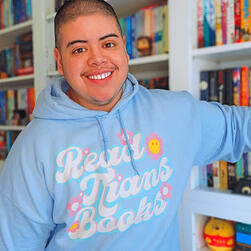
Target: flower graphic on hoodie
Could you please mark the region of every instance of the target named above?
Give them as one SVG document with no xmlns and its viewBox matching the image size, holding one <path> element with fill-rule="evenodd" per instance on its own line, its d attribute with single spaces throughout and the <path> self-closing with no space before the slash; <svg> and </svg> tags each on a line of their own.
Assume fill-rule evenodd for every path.
<svg viewBox="0 0 251 251">
<path fill-rule="evenodd" d="M 71 202 L 67 204 L 67 209 L 69 210 L 70 214 L 71 217 L 75 215 L 75 213 L 79 211 L 81 209 L 81 205 L 83 201 L 82 196 L 83 196 L 83 192 L 81 191 L 78 196 L 79 197 L 76 197 L 72 198 Z"/>
<path fill-rule="evenodd" d="M 120 140 L 122 145 L 126 145 L 126 139 L 124 134 L 122 130 L 121 132 L 117 134 L 117 135 Z M 132 144 L 132 140 L 133 134 L 132 132 L 126 132 L 129 143 L 130 144 Z"/>
<path fill-rule="evenodd" d="M 163 185 L 160 189 L 161 196 L 164 201 L 165 199 L 166 198 L 170 198 L 171 196 L 171 192 L 170 192 L 172 188 L 171 185 L 167 185 L 166 181 L 164 184 L 163 182 Z"/>
<path fill-rule="evenodd" d="M 73 223 L 67 231 L 68 232 L 72 232 L 73 233 L 77 231 L 80 227 L 80 225 L 79 221 L 77 221 L 73 222 Z"/>
<path fill-rule="evenodd" d="M 155 133 L 153 133 L 147 138 L 146 139 L 146 146 L 147 154 L 153 158 L 154 160 L 158 160 L 158 158 L 162 156 L 163 152 L 163 142 L 161 138 Z"/>
</svg>

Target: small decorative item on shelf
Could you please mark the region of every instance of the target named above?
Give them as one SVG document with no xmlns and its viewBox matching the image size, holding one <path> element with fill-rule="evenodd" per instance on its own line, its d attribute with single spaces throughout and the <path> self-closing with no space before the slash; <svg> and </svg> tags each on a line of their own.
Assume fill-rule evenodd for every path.
<svg viewBox="0 0 251 251">
<path fill-rule="evenodd" d="M 239 180 L 235 185 L 233 188 L 232 192 L 235 193 L 249 195 L 251 196 L 251 176 L 246 176 L 248 177 L 240 178 Z"/>
<path fill-rule="evenodd" d="M 137 49 L 139 53 L 140 58 L 141 57 L 144 56 L 148 56 L 152 55 L 152 41 L 151 37 L 145 36 L 140 36 L 137 40 Z"/>
<path fill-rule="evenodd" d="M 204 239 L 211 251 L 232 251 L 235 245 L 235 234 L 234 227 L 232 223 L 228 221 L 219 219 L 212 217 L 211 217 L 204 229 Z"/>
</svg>

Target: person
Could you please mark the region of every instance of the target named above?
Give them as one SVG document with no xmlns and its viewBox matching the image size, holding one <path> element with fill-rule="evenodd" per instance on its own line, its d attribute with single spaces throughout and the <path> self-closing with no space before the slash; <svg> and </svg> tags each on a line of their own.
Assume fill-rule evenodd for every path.
<svg viewBox="0 0 251 251">
<path fill-rule="evenodd" d="M 0 250 L 25 251 L 50 250 L 48 251 L 79 250 L 98 251 L 102 250 L 145 251 L 162 250 L 179 251 L 178 224 L 177 212 L 192 166 L 203 165 L 221 159 L 234 162 L 240 159 L 242 153 L 251 150 L 251 109 L 246 107 L 232 107 L 197 100 L 185 91 L 148 90 L 138 84 L 137 80 L 128 71 L 128 58 L 125 43 L 116 15 L 109 4 L 101 0 L 72 0 L 64 4 L 57 13 L 55 19 L 55 31 L 56 47 L 54 52 L 58 67 L 58 71 L 62 76 L 46 87 L 39 95 L 34 112 L 34 118 L 20 134 L 8 155 L 0 177 Z"/>
</svg>

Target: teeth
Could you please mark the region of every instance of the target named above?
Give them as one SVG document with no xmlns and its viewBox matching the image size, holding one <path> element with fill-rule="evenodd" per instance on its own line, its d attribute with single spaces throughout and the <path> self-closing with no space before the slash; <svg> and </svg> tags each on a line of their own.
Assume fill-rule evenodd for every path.
<svg viewBox="0 0 251 251">
<path fill-rule="evenodd" d="M 111 72 L 106 72 L 108 73 L 105 73 L 97 75 L 88 76 L 89 79 L 93 79 L 98 80 L 104 79 L 111 75 Z"/>
</svg>

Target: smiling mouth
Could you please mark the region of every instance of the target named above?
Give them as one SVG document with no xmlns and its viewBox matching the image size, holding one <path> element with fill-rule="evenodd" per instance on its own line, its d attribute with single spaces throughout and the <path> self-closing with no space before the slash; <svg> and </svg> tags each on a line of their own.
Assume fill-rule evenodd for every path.
<svg viewBox="0 0 251 251">
<path fill-rule="evenodd" d="M 111 72 L 107 72 L 105 73 L 94 75 L 90 75 L 89 74 L 88 79 L 95 80 L 102 80 L 107 78 L 113 73 Z"/>
</svg>

